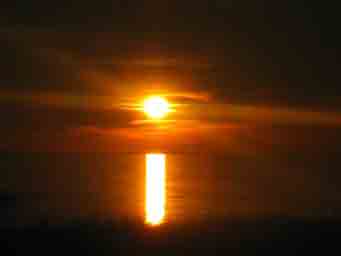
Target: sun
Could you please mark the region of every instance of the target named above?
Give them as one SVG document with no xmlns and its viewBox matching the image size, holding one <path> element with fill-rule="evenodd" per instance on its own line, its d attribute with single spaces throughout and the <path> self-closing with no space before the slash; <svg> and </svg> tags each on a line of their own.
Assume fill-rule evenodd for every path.
<svg viewBox="0 0 341 256">
<path fill-rule="evenodd" d="M 170 110 L 170 106 L 168 102 L 165 98 L 158 96 L 152 96 L 148 98 L 143 102 L 143 110 L 150 118 L 155 119 L 160 119 L 165 117 Z"/>
</svg>

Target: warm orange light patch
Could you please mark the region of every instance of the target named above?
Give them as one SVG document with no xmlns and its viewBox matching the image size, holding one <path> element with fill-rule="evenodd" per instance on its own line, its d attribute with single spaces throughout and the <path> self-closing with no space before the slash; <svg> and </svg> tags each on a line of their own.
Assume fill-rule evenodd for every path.
<svg viewBox="0 0 341 256">
<path fill-rule="evenodd" d="M 146 202 L 145 206 L 146 216 L 146 223 L 153 225 L 161 224 L 163 220 L 165 215 L 166 193 L 166 186 L 165 182 L 166 178 L 165 167 L 166 158 L 165 154 L 146 154 Z"/>
<path fill-rule="evenodd" d="M 170 106 L 168 102 L 165 98 L 158 96 L 153 96 L 146 99 L 143 104 L 143 110 L 150 118 L 155 119 L 160 119 L 165 117 L 170 111 Z"/>
</svg>

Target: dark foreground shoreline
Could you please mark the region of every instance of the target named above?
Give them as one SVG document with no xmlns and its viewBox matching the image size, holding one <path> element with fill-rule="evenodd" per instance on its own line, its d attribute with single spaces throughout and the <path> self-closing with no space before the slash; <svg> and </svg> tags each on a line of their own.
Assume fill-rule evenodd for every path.
<svg viewBox="0 0 341 256">
<path fill-rule="evenodd" d="M 1 255 L 114 255 L 219 255 L 223 254 L 238 255 L 248 254 L 297 255 L 316 252 L 323 253 L 333 252 L 332 255 L 339 255 L 341 244 L 341 221 L 335 220 L 311 220 L 274 218 L 266 220 L 248 220 L 216 221 L 193 224 L 174 225 L 168 224 L 155 227 L 151 227 L 138 223 L 127 222 L 123 223 L 98 223 L 87 221 L 71 222 L 55 224 L 42 223 L 38 225 L 23 227 L 8 227 L 0 229 Z"/>
</svg>

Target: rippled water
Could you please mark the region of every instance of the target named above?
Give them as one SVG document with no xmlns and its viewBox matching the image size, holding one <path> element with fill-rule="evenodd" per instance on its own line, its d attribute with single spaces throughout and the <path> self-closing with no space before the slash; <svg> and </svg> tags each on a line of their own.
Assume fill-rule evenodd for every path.
<svg viewBox="0 0 341 256">
<path fill-rule="evenodd" d="M 163 224 L 219 219 L 264 217 L 273 216 L 298 216 L 313 217 L 339 215 L 338 202 L 340 194 L 337 183 L 333 184 L 327 174 L 318 170 L 318 166 L 304 165 L 297 161 L 286 161 L 286 165 L 277 160 L 270 161 L 252 157 L 237 157 L 202 154 L 165 154 L 165 210 L 163 220 Z M 131 220 L 145 222 L 146 214 L 146 154 L 102 154 L 20 153 L 1 153 L 1 194 L 12 195 L 16 205 L 14 214 L 22 221 L 73 219 L 116 220 Z"/>
</svg>

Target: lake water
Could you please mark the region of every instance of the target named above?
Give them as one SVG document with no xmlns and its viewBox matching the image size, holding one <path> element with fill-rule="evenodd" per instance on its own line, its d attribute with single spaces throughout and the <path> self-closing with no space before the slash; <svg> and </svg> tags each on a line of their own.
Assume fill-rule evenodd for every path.
<svg viewBox="0 0 341 256">
<path fill-rule="evenodd" d="M 252 252 L 283 252 L 287 255 L 296 255 L 304 249 L 332 248 L 340 243 L 331 243 L 340 236 L 340 175 L 337 168 L 326 168 L 328 161 L 320 156 L 311 161 L 300 157 L 286 155 L 274 156 L 235 156 L 204 154 L 175 154 L 149 152 L 145 154 L 73 153 L 1 153 L 0 220 L 0 245 L 8 255 L 22 255 L 32 252 L 45 255 L 50 253 L 82 255 L 165 255 L 208 255 L 217 254 L 248 255 Z M 338 162 L 335 157 L 333 167 Z"/>
<path fill-rule="evenodd" d="M 149 195 L 154 196 L 155 209 L 159 207 L 159 220 L 164 226 L 168 223 L 189 223 L 195 221 L 208 221 L 222 219 L 244 218 L 295 217 L 316 218 L 338 216 L 340 212 L 339 205 L 340 191 L 337 180 L 329 173 L 320 171 L 322 165 L 311 164 L 295 159 L 291 161 L 276 159 L 271 160 L 259 157 L 236 157 L 220 155 L 198 154 L 160 154 L 163 158 L 164 170 L 161 174 L 161 183 L 151 183 Z M 1 153 L 1 193 L 13 196 L 15 203 L 14 214 L 19 222 L 30 223 L 44 220 L 52 222 L 61 220 L 88 219 L 96 221 L 135 221 L 143 223 L 147 222 L 147 154 L 68 153 Z"/>
</svg>

